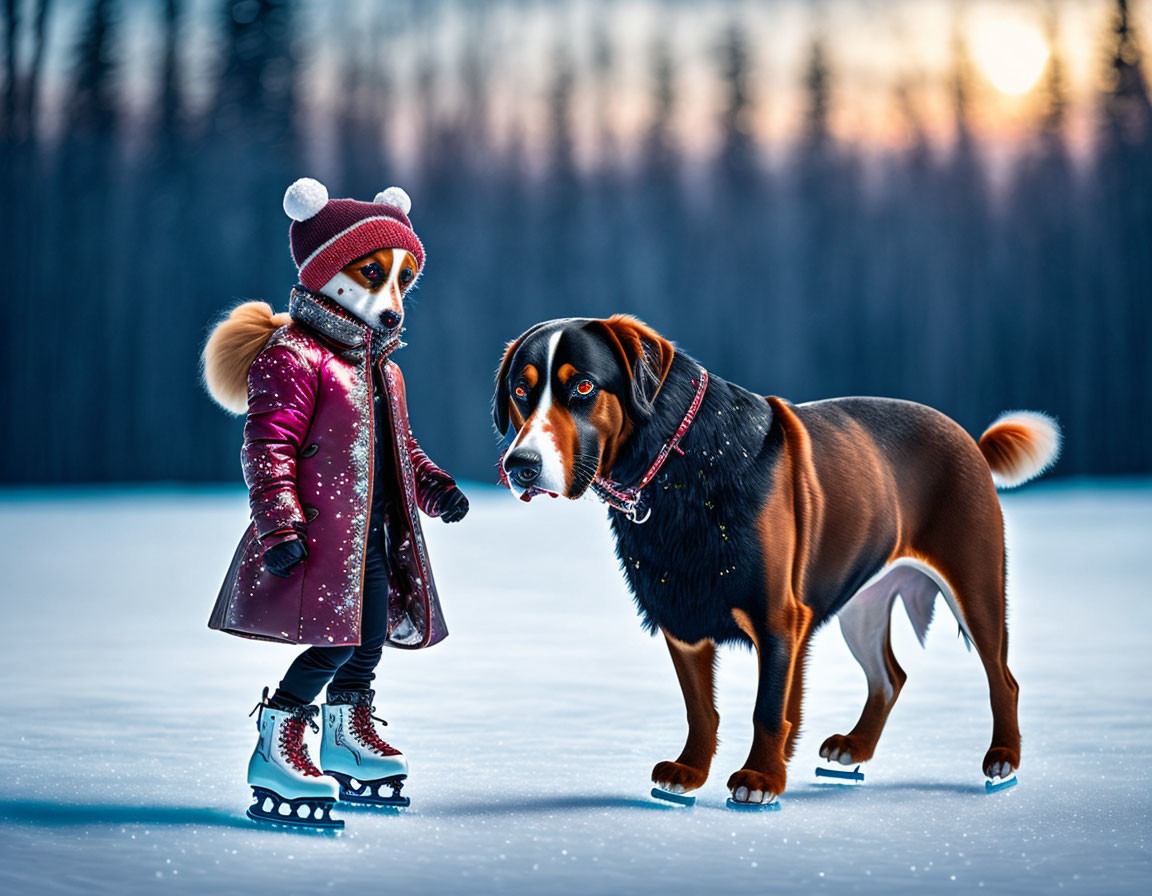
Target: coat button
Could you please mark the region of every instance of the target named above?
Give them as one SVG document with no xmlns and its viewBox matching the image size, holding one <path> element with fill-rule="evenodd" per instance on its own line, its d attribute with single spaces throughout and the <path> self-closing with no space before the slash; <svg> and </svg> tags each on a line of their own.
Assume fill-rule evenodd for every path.
<svg viewBox="0 0 1152 896">
<path fill-rule="evenodd" d="M 309 458 L 313 456 L 318 452 L 319 448 L 318 443 L 313 443 L 304 448 L 300 455 L 305 458 Z"/>
<path fill-rule="evenodd" d="M 319 510 L 315 507 L 305 504 L 304 509 L 305 520 L 309 522 L 314 521 L 319 515 Z"/>
</svg>

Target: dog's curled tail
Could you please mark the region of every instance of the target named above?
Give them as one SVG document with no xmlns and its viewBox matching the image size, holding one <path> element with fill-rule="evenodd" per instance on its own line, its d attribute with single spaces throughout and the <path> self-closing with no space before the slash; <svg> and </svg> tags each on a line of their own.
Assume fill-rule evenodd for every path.
<svg viewBox="0 0 1152 896">
<path fill-rule="evenodd" d="M 204 348 L 202 356 L 204 383 L 211 397 L 224 409 L 235 414 L 244 414 L 248 408 L 247 380 L 249 368 L 275 331 L 292 321 L 287 313 L 274 314 L 272 308 L 265 302 L 245 302 L 233 309 L 229 316 L 214 327 Z"/>
<path fill-rule="evenodd" d="M 1044 413 L 1032 411 L 1010 411 L 1000 415 L 979 438 L 978 445 L 990 468 L 996 486 L 1000 488 L 1014 488 L 1038 476 L 1054 464 L 1060 453 L 1062 442 L 1061 430 L 1055 419 Z"/>
</svg>

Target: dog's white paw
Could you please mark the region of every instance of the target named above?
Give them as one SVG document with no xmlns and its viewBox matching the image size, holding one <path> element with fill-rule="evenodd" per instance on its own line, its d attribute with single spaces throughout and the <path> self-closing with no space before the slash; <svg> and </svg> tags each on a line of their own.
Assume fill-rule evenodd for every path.
<svg viewBox="0 0 1152 896">
<path fill-rule="evenodd" d="M 854 763 L 854 759 L 850 750 L 836 746 L 829 747 L 825 746 L 820 752 L 821 757 L 833 762 L 838 762 L 843 765 L 850 765 Z"/>
<path fill-rule="evenodd" d="M 989 771 L 989 775 L 994 781 L 998 779 L 1003 780 L 1012 776 L 1015 770 L 1010 762 L 1003 761 L 993 764 Z"/>
<path fill-rule="evenodd" d="M 683 784 L 673 784 L 665 782 L 656 782 L 657 787 L 668 792 L 679 794 L 683 794 L 687 792 L 687 790 Z"/>
<path fill-rule="evenodd" d="M 777 795 L 773 793 L 759 790 L 750 790 L 746 787 L 741 786 L 732 791 L 731 795 L 734 802 L 749 803 L 755 804 L 770 803 L 775 801 Z"/>
<path fill-rule="evenodd" d="M 819 750 L 819 755 L 830 762 L 837 762 L 845 766 L 859 764 L 871 759 L 873 745 L 862 743 L 851 736 L 843 735 L 832 735 L 824 741 Z"/>
</svg>

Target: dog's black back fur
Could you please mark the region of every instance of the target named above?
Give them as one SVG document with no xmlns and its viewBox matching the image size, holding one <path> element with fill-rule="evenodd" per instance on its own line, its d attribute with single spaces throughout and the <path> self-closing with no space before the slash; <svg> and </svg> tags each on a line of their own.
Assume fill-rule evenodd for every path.
<svg viewBox="0 0 1152 896">
<path fill-rule="evenodd" d="M 644 508 L 652 511 L 647 521 L 637 525 L 616 509 L 610 513 L 619 558 L 647 629 L 662 628 L 684 642 L 746 640 L 732 618 L 732 608 L 751 610 L 764 602 L 764 569 L 757 525 L 781 445 L 781 434 L 765 399 L 712 374 L 698 414 L 680 446 L 684 454 L 672 453 L 653 482 L 644 491 Z M 676 431 L 693 399 L 700 367 L 690 356 L 678 351 L 650 418 L 635 430 L 613 469 L 613 477 L 628 485 L 642 476 L 664 442 Z"/>
<path fill-rule="evenodd" d="M 684 455 L 673 452 L 654 481 L 644 491 L 644 508 L 652 511 L 646 522 L 637 525 L 620 511 L 610 510 L 617 552 L 647 629 L 661 628 L 688 644 L 704 639 L 747 642 L 746 634 L 736 625 L 731 610 L 740 608 L 754 618 L 762 612 L 765 589 L 764 546 L 761 519 L 785 436 L 766 399 L 712 374 L 700 411 L 681 445 Z M 886 450 L 895 453 L 917 442 L 916 429 L 942 416 L 928 407 L 884 399 L 858 398 L 829 401 L 794 408 L 816 445 L 850 419 Z M 679 425 L 695 393 L 699 364 L 679 350 L 650 418 L 637 426 L 612 474 L 625 485 L 636 481 Z M 811 577 L 802 600 L 812 610 L 814 627 L 825 623 L 885 563 L 897 537 L 893 521 L 878 520 L 883 533 L 867 541 L 860 553 L 826 565 L 819 576 Z"/>
<path fill-rule="evenodd" d="M 764 508 L 771 494 L 786 435 L 766 398 L 711 374 L 702 404 L 680 447 L 683 453 L 672 452 L 654 480 L 643 491 L 642 514 L 651 511 L 644 523 L 634 523 L 622 511 L 610 510 L 617 553 L 647 629 L 662 629 L 685 643 L 749 641 L 732 612 L 741 609 L 751 618 L 763 617 L 767 589 L 765 562 Z M 637 383 L 608 347 L 595 322 L 571 319 L 540 324 L 522 337 L 498 376 L 493 415 L 498 427 L 507 427 L 508 371 L 529 361 L 544 370 L 548 337 L 559 327 L 565 332 L 558 352 L 615 394 L 625 396 L 633 427 L 610 472 L 613 479 L 626 486 L 636 483 L 680 424 L 696 393 L 701 365 L 679 349 L 654 400 L 637 403 L 631 393 Z M 874 398 L 845 398 L 789 407 L 804 426 L 815 450 L 847 467 L 853 462 L 842 435 L 852 427 L 886 456 L 904 459 L 935 451 L 939 439 L 966 438 L 958 426 L 935 410 L 908 402 Z M 886 562 L 896 542 L 899 524 L 862 494 L 838 494 L 838 511 L 870 537 L 822 549 L 823 557 L 798 597 L 812 611 L 814 627 L 828 620 Z M 584 438 L 593 439 L 596 433 L 583 419 L 576 423 Z M 936 479 L 917 479 L 921 484 L 895 483 L 903 491 Z M 782 543 L 796 533 L 780 533 Z"/>
</svg>

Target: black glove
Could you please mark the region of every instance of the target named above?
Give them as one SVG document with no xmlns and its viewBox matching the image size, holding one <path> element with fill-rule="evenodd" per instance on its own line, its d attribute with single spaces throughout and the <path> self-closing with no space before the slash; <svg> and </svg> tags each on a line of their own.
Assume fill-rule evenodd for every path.
<svg viewBox="0 0 1152 896">
<path fill-rule="evenodd" d="M 263 557 L 266 568 L 270 574 L 283 578 L 289 578 L 291 569 L 305 559 L 308 555 L 306 543 L 302 538 L 297 538 L 278 543 L 266 550 Z"/>
<path fill-rule="evenodd" d="M 466 497 L 459 489 L 453 479 L 445 474 L 439 473 L 432 484 L 428 488 L 428 496 L 436 516 L 440 517 L 446 523 L 456 522 L 464 518 L 469 508 L 469 503 Z"/>
<path fill-rule="evenodd" d="M 462 491 L 453 484 L 438 501 L 441 519 L 448 523 L 458 522 L 465 517 L 469 509 L 469 501 Z"/>
</svg>

